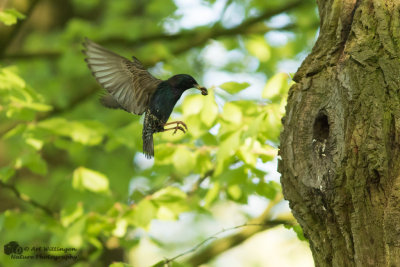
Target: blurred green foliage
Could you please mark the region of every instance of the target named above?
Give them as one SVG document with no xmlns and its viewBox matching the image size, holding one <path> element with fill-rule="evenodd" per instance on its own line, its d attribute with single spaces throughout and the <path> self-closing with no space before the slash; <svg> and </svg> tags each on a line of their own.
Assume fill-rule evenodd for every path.
<svg viewBox="0 0 400 267">
<path fill-rule="evenodd" d="M 5 9 L 7 10 L 0 11 L 0 22 L 2 22 L 6 25 L 8 26 L 12 25 L 16 23 L 18 19 L 23 19 L 26 17 L 15 9 Z"/>
<path fill-rule="evenodd" d="M 317 17 L 313 1 L 226 1 L 217 20 L 189 28 L 179 23 L 182 17 L 178 3 L 171 0 L 134 1 L 126 0 L 107 1 L 99 0 L 41 1 L 17 0 L 9 2 L 0 15 L 0 47 L 5 48 L 0 54 L 0 192 L 1 197 L 0 234 L 3 240 L 14 240 L 26 245 L 73 247 L 78 249 L 79 260 L 66 263 L 75 266 L 104 266 L 114 261 L 126 262 L 128 252 L 138 244 L 141 236 L 133 234 L 138 228 L 149 229 L 152 220 L 177 220 L 182 212 L 209 214 L 211 206 L 224 201 L 247 204 L 249 196 L 256 195 L 273 200 L 280 191 L 279 184 L 269 179 L 264 164 L 276 158 L 282 117 L 291 80 L 288 74 L 277 71 L 282 60 L 297 59 L 309 49 L 314 39 L 317 27 Z M 80 44 L 85 35 L 128 57 L 134 54 L 161 79 L 177 73 L 189 73 L 201 81 L 209 71 L 223 71 L 227 73 L 261 74 L 268 80 L 264 88 L 257 88 L 258 94 L 248 94 L 251 82 L 225 81 L 210 85 L 209 95 L 205 97 L 195 93 L 186 95 L 174 111 L 172 118 L 186 122 L 189 129 L 187 134 L 166 132 L 155 135 L 155 162 L 147 162 L 141 154 L 142 145 L 141 136 L 142 123 L 139 117 L 120 111 L 106 109 L 98 104 L 99 87 L 84 63 Z M 204 60 L 206 51 L 216 44 L 221 45 L 227 56 L 218 64 Z M 0 252 L 0 261 L 7 266 L 25 266 L 26 262 L 13 260 Z M 31 261 L 28 266 L 53 266 L 51 261 Z M 202 5 L 212 7 L 219 1 L 203 1 Z M 278 45 L 270 34 L 274 34 L 284 40 Z M 126 266 L 120 262 L 111 266 Z"/>
</svg>

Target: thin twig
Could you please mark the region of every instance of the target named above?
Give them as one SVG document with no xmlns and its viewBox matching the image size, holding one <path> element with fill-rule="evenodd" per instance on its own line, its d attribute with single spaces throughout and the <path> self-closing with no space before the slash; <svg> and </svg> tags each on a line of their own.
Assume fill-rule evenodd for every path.
<svg viewBox="0 0 400 267">
<path fill-rule="evenodd" d="M 214 169 L 209 169 L 204 175 L 200 177 L 199 178 L 196 182 L 192 187 L 188 193 L 187 191 L 187 195 L 190 196 L 194 194 L 199 188 L 202 182 L 209 177 L 213 175 L 214 171 Z"/>
<path fill-rule="evenodd" d="M 288 30 L 293 28 L 292 24 L 284 26 L 283 28 L 275 29 L 269 28 L 263 24 L 262 27 L 250 27 L 273 16 L 297 7 L 304 2 L 300 0 L 296 0 L 274 10 L 269 10 L 257 17 L 246 20 L 241 24 L 233 28 L 227 29 L 222 28 L 218 25 L 216 25 L 208 32 L 203 32 L 197 33 L 196 29 L 192 31 L 175 34 L 173 35 L 157 34 L 153 36 L 147 36 L 131 41 L 125 40 L 120 40 L 121 42 L 128 43 L 142 43 L 148 41 L 153 41 L 163 39 L 175 40 L 181 38 L 186 38 L 191 40 L 191 42 L 180 42 L 184 44 L 172 50 L 172 54 L 177 55 L 185 52 L 196 46 L 202 46 L 209 40 L 213 38 L 243 34 L 253 34 L 263 32 L 267 32 L 270 30 Z M 89 91 L 77 96 L 73 101 L 73 105 L 69 105 L 65 108 L 61 109 L 55 109 L 41 116 L 37 120 L 39 121 L 58 114 L 70 109 L 83 102 L 96 90 L 89 90 Z M 19 123 L 14 122 L 0 129 L 0 138 Z M 53 52 L 40 52 L 39 56 L 43 56 L 51 58 L 55 58 L 61 55 L 61 52 L 51 51 Z M 152 66 L 160 61 L 165 60 L 165 58 L 162 57 L 156 58 L 142 62 L 146 66 Z M 100 43 L 117 41 L 113 39 L 100 41 Z M 22 58 L 23 54 L 15 55 L 11 55 L 11 57 Z M 33 58 L 36 56 L 32 53 L 30 53 L 28 58 Z M 0 58 L 3 56 L 0 51 Z"/>
<path fill-rule="evenodd" d="M 185 261 L 194 266 L 198 266 L 207 262 L 211 259 L 232 248 L 240 244 L 254 235 L 258 233 L 263 230 L 268 229 L 280 224 L 292 225 L 296 222 L 292 215 L 288 216 L 279 216 L 279 218 L 271 220 L 271 212 L 272 208 L 282 200 L 282 195 L 280 192 L 274 199 L 270 201 L 268 205 L 264 211 L 261 215 L 249 221 L 246 225 L 259 225 L 264 227 L 256 228 L 246 228 L 239 232 L 235 234 L 216 241 L 212 243 L 207 247 L 203 249 L 200 253 L 194 255 Z"/>
<path fill-rule="evenodd" d="M 114 37 L 96 41 L 101 44 L 123 44 L 127 46 L 145 45 L 152 42 L 161 41 L 174 41 L 179 40 L 178 44 L 184 44 L 172 50 L 172 54 L 177 55 L 185 52 L 194 47 L 204 45 L 208 40 L 217 38 L 242 34 L 250 34 L 265 33 L 274 30 L 289 30 L 294 28 L 294 25 L 287 25 L 283 27 L 273 28 L 258 24 L 278 14 L 294 9 L 304 3 L 304 1 L 296 0 L 275 9 L 268 10 L 256 17 L 249 18 L 233 28 L 224 28 L 218 23 L 206 31 L 200 30 L 196 28 L 190 31 L 184 31 L 174 34 L 157 33 L 153 35 L 143 36 L 137 39 L 127 40 L 126 38 Z M 25 54 L 20 52 L 8 55 L 0 55 L 0 58 L 5 57 L 12 59 L 32 59 L 38 57 L 43 57 L 49 59 L 55 59 L 63 54 L 59 51 L 41 51 L 36 53 L 30 52 Z M 143 64 L 146 66 L 152 66 L 156 63 L 165 59 L 164 56 L 147 61 L 143 60 Z M 256 25 L 258 27 L 252 27 Z"/>
<path fill-rule="evenodd" d="M 294 223 L 292 221 L 280 220 L 273 220 L 263 223 L 247 223 L 229 228 L 221 230 L 209 237 L 205 239 L 196 245 L 194 247 L 171 258 L 167 259 L 164 260 L 164 264 L 168 264 L 174 261 L 183 256 L 187 255 L 196 251 L 201 247 L 208 242 L 212 240 L 217 240 L 219 235 L 226 232 L 251 226 L 257 226 L 262 228 L 263 230 L 272 228 L 272 227 L 283 224 L 290 224 Z"/>
<path fill-rule="evenodd" d="M 46 119 L 50 117 L 60 115 L 69 110 L 71 110 L 81 104 L 85 101 L 91 98 L 95 92 L 99 91 L 99 86 L 95 85 L 91 86 L 88 90 L 83 92 L 82 94 L 78 95 L 71 100 L 66 107 L 62 108 L 57 108 L 57 107 L 46 113 L 39 113 L 34 122 L 38 122 Z M 27 123 L 22 121 L 18 122 L 14 121 L 8 125 L 3 125 L 3 126 L 0 130 L 0 139 L 8 132 L 17 126 L 18 124 L 23 123 Z"/>
<path fill-rule="evenodd" d="M 216 241 L 210 244 L 208 247 L 204 248 L 200 254 L 197 254 L 187 260 L 186 262 L 193 266 L 198 266 L 208 261 L 212 258 L 227 250 L 241 243 L 255 234 L 263 230 L 269 229 L 278 225 L 294 225 L 296 222 L 292 215 L 286 217 L 284 216 L 271 220 L 271 209 L 283 199 L 282 193 L 278 193 L 274 199 L 270 201 L 263 213 L 258 217 L 253 219 L 246 223 L 226 229 L 223 229 L 205 239 L 193 247 L 171 258 L 167 258 L 163 261 L 161 261 L 153 266 L 169 266 L 170 263 L 184 256 L 197 251 L 200 248 L 212 240 Z M 244 227 L 245 229 L 235 234 L 221 239 L 217 239 L 220 234 Z M 248 226 L 259 226 L 259 228 L 251 229 L 246 228 Z"/>
<path fill-rule="evenodd" d="M 47 207 L 32 199 L 28 196 L 18 191 L 18 189 L 13 185 L 5 183 L 4 182 L 0 180 L 0 186 L 4 188 L 6 188 L 13 192 L 16 197 L 22 201 L 43 211 L 50 216 L 56 218 L 58 217 L 58 213 L 54 212 Z"/>
<path fill-rule="evenodd" d="M 7 39 L 5 39 L 3 43 L 0 43 L 0 58 L 2 58 L 3 57 L 5 52 L 9 46 L 12 42 L 19 32 L 21 28 L 24 24 L 26 20 L 28 20 L 29 17 L 40 0 L 31 0 L 28 9 L 25 14 L 26 18 L 23 20 L 18 20 L 17 24 L 14 27 Z"/>
</svg>

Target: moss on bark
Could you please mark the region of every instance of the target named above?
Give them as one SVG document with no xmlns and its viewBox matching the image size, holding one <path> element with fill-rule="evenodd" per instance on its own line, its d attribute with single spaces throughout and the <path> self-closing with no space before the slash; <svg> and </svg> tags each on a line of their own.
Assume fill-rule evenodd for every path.
<svg viewBox="0 0 400 267">
<path fill-rule="evenodd" d="M 279 169 L 285 198 L 289 200 L 293 213 L 303 228 L 305 234 L 309 239 L 316 266 L 400 266 L 400 78 L 400 2 L 379 0 L 332 0 L 318 2 L 321 19 L 321 31 L 315 46 L 294 77 L 295 83 L 290 90 L 281 140 Z"/>
</svg>

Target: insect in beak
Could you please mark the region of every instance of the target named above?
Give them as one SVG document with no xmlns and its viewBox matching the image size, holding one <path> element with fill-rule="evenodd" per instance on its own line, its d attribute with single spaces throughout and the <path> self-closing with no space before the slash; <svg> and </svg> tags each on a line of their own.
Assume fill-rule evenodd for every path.
<svg viewBox="0 0 400 267">
<path fill-rule="evenodd" d="M 208 92 L 206 88 L 197 84 L 196 83 L 195 88 L 201 91 L 202 95 L 208 95 Z"/>
</svg>

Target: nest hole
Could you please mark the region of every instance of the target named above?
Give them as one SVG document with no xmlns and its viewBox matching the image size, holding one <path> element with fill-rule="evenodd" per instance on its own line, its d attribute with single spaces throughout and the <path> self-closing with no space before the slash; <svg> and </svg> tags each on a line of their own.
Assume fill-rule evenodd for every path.
<svg viewBox="0 0 400 267">
<path fill-rule="evenodd" d="M 314 122 L 313 131 L 313 139 L 316 141 L 322 142 L 328 139 L 329 135 L 330 129 L 328 118 L 328 117 L 324 112 L 320 112 L 317 116 Z"/>
</svg>

